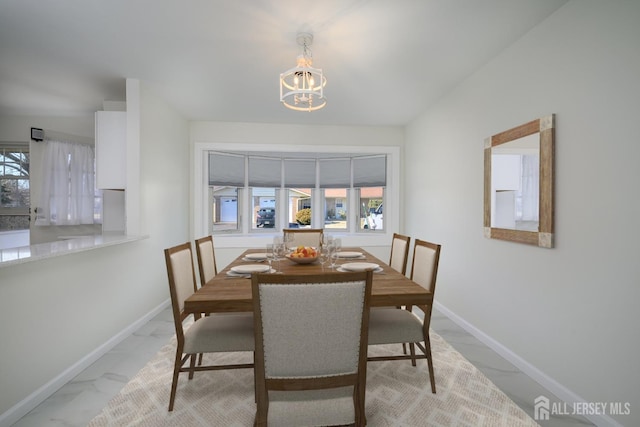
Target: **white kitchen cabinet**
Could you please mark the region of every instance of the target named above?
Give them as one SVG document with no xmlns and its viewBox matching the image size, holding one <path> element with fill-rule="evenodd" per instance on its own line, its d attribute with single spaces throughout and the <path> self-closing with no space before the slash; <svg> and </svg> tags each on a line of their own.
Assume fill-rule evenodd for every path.
<svg viewBox="0 0 640 427">
<path fill-rule="evenodd" d="M 112 189 L 125 190 L 126 184 L 126 112 L 120 111 L 97 111 L 95 117 L 95 144 L 96 166 L 96 181 L 98 189 Z"/>
</svg>

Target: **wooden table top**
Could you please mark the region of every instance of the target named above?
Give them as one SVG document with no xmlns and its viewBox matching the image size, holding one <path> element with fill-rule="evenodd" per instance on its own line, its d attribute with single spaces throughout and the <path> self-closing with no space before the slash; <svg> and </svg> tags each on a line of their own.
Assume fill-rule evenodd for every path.
<svg viewBox="0 0 640 427">
<path fill-rule="evenodd" d="M 185 311 L 193 313 L 216 312 L 244 312 L 253 311 L 251 285 L 251 280 L 243 277 L 231 277 L 227 275 L 231 268 L 238 265 L 255 263 L 255 261 L 248 261 L 242 260 L 247 253 L 265 252 L 259 249 L 248 249 L 185 301 Z M 339 259 L 337 264 L 343 264 L 347 262 L 369 262 L 378 264 L 384 271 L 373 274 L 371 305 L 375 307 L 410 305 L 423 305 L 432 303 L 433 295 L 426 289 L 394 270 L 382 261 L 360 248 L 343 248 L 343 251 L 357 251 L 363 254 L 365 258 L 351 259 Z M 310 264 L 298 264 L 286 259 L 281 259 L 279 267 L 277 261 L 273 263 L 273 267 L 286 274 L 316 274 L 322 272 L 322 266 L 317 262 Z M 329 262 L 326 262 L 324 272 L 331 273 Z"/>
</svg>

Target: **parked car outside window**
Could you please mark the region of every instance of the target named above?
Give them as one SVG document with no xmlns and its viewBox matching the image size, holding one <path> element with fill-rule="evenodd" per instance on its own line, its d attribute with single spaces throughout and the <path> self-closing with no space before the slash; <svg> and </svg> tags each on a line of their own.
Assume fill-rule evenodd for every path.
<svg viewBox="0 0 640 427">
<path fill-rule="evenodd" d="M 275 226 L 275 208 L 262 208 L 257 212 L 256 225 L 258 227 L 263 227 L 271 228 Z"/>
</svg>

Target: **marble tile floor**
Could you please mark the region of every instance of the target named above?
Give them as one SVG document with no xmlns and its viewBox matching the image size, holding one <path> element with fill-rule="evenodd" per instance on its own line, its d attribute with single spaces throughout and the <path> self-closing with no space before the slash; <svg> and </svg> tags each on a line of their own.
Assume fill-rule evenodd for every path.
<svg viewBox="0 0 640 427">
<path fill-rule="evenodd" d="M 561 400 L 494 351 L 443 314 L 434 309 L 431 320 L 431 328 L 443 338 L 488 378 L 503 392 L 530 416 L 533 417 L 534 411 L 534 400 L 542 394 L 552 401 L 560 402 Z M 537 421 L 543 427 L 564 427 L 595 426 L 592 422 L 581 416 L 561 415 L 552 415 L 548 421 Z"/>
<path fill-rule="evenodd" d="M 167 342 L 174 335 L 174 330 L 171 309 L 167 308 L 129 337 L 123 341 L 13 425 L 12 427 L 84 427 L 108 402 Z M 536 382 L 530 378 L 441 313 L 434 309 L 432 316 L 432 329 L 440 335 L 480 370 L 529 415 L 533 416 L 533 402 L 536 397 L 544 395 L 553 400 L 554 396 Z M 568 416 L 552 416 L 551 420 L 539 422 L 542 427 L 564 427 L 590 426 L 594 425 L 584 418 Z"/>
</svg>

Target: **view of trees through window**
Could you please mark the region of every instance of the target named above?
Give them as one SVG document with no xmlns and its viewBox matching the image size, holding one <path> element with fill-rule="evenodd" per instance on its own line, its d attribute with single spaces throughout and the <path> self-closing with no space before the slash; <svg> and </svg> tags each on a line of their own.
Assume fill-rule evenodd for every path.
<svg viewBox="0 0 640 427">
<path fill-rule="evenodd" d="M 0 231 L 29 229 L 29 216 L 30 198 L 29 175 L 29 151 L 28 146 L 24 147 L 0 147 Z"/>
</svg>

